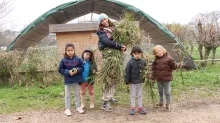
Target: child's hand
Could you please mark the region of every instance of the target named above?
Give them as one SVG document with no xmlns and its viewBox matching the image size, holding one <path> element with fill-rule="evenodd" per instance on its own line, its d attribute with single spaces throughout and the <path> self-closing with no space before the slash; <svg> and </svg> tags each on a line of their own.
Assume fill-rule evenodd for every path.
<svg viewBox="0 0 220 123">
<path fill-rule="evenodd" d="M 94 68 L 92 72 L 94 75 L 96 72 L 96 70 Z"/>
<path fill-rule="evenodd" d="M 122 51 L 126 51 L 126 46 L 124 45 L 122 45 L 121 49 Z"/>
<path fill-rule="evenodd" d="M 72 76 L 74 75 L 72 71 L 73 70 L 69 70 L 69 75 Z"/>
<path fill-rule="evenodd" d="M 73 69 L 69 71 L 69 73 L 71 76 L 75 75 L 78 71 L 78 69 L 77 68 L 73 68 Z"/>
<path fill-rule="evenodd" d="M 75 69 L 73 73 L 73 75 L 77 74 L 78 70 L 79 69 Z"/>
<path fill-rule="evenodd" d="M 183 62 L 179 62 L 181 63 L 177 63 L 177 67 L 180 68 L 183 66 Z"/>
<path fill-rule="evenodd" d="M 151 74 L 147 74 L 146 77 L 150 79 L 152 78 L 152 75 Z"/>
<path fill-rule="evenodd" d="M 130 85 L 131 84 L 127 85 L 127 93 L 131 92 L 130 91 Z"/>
</svg>

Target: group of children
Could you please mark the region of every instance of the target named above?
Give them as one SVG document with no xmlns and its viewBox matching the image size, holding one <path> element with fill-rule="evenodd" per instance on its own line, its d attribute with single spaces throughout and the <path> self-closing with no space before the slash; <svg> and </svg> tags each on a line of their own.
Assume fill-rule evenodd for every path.
<svg viewBox="0 0 220 123">
<path fill-rule="evenodd" d="M 84 113 L 85 103 L 84 101 L 86 88 L 88 89 L 90 97 L 90 108 L 94 108 L 94 98 L 93 77 L 97 71 L 97 67 L 94 58 L 93 52 L 90 50 L 85 50 L 82 54 L 82 58 L 76 57 L 74 44 L 68 43 L 65 48 L 64 58 L 60 61 L 59 68 L 58 72 L 64 76 L 65 92 L 65 115 L 69 116 L 71 115 L 70 104 L 71 104 L 70 100 L 71 88 L 74 88 L 74 93 L 76 109 L 79 113 Z M 179 68 L 183 64 L 179 63 L 176 63 L 173 59 L 162 46 L 158 45 L 153 48 L 153 54 L 155 55 L 155 59 L 152 65 L 152 73 L 146 76 L 147 78 L 156 80 L 157 82 L 160 101 L 155 107 L 163 107 L 164 101 L 163 96 L 165 92 L 166 98 L 166 106 L 165 108 L 168 112 L 170 109 L 170 82 L 172 79 L 172 70 Z M 141 72 L 147 65 L 146 61 L 142 59 L 143 53 L 140 47 L 136 46 L 131 49 L 131 58 L 128 62 L 126 66 L 125 73 L 125 83 L 130 86 L 130 108 L 129 115 L 135 115 L 136 111 L 142 114 L 146 114 L 146 110 L 142 107 L 142 83 L 144 82 L 144 78 L 141 77 Z M 114 26 L 106 14 L 100 14 L 99 19 L 98 17 L 99 27 L 97 33 L 99 40 L 98 46 L 101 51 L 106 48 L 111 48 L 121 50 L 122 52 L 126 51 L 126 46 L 118 43 L 112 39 L 111 34 L 113 30 Z M 115 90 L 116 85 L 112 85 L 112 87 L 104 88 L 102 101 L 103 100 L 102 108 L 106 111 L 112 111 L 110 104 L 110 102 L 115 102 L 117 101 L 113 98 Z M 137 99 L 137 109 L 135 105 L 136 97 Z"/>
</svg>

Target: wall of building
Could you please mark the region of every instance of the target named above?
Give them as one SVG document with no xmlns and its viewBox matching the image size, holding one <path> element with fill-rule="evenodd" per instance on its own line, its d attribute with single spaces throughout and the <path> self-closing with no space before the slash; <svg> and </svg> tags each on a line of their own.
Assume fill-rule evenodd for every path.
<svg viewBox="0 0 220 123">
<path fill-rule="evenodd" d="M 68 43 L 73 43 L 75 46 L 76 55 L 81 57 L 82 52 L 86 49 L 93 49 L 95 52 L 95 57 L 97 62 L 101 62 L 102 58 L 101 56 L 101 52 L 98 49 L 98 37 L 96 33 L 96 31 L 83 31 L 79 32 L 58 32 L 57 31 L 56 36 L 58 51 L 58 55 L 60 59 L 64 56 L 63 55 L 65 49 L 65 45 Z"/>
</svg>

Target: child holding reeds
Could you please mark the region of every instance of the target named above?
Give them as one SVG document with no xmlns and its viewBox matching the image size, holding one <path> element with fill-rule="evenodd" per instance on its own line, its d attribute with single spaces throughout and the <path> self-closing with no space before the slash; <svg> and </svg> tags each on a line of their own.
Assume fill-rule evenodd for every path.
<svg viewBox="0 0 220 123">
<path fill-rule="evenodd" d="M 127 85 L 130 84 L 130 101 L 131 105 L 129 114 L 132 115 L 134 115 L 136 111 L 135 109 L 136 109 L 135 105 L 136 99 L 137 97 L 137 102 L 138 108 L 137 106 L 137 111 L 142 114 L 146 114 L 146 112 L 142 106 L 142 83 L 144 82 L 144 78 L 142 76 L 142 71 L 145 69 L 146 65 L 146 61 L 142 59 L 143 53 L 140 47 L 134 46 L 131 52 L 132 57 L 129 61 L 126 66 L 125 73 L 125 82 Z"/>
<path fill-rule="evenodd" d="M 126 50 L 126 46 L 122 44 L 120 44 L 113 40 L 112 35 L 111 35 L 114 30 L 114 25 L 110 20 L 108 16 L 105 14 L 103 13 L 99 15 L 98 19 L 99 29 L 97 30 L 97 34 L 99 38 L 98 46 L 101 51 L 105 50 L 105 48 L 110 48 L 119 50 L 124 51 Z M 117 82 L 112 82 L 112 84 L 104 85 L 103 95 L 102 99 L 104 102 L 102 106 L 102 110 L 103 109 L 106 111 L 112 111 L 112 109 L 110 105 L 110 102 L 118 102 L 112 97 L 114 96 L 115 88 Z M 107 56 L 104 56 L 107 54 L 103 54 L 103 58 L 106 64 L 109 64 L 107 63 L 110 62 L 105 60 Z M 113 79 L 109 81 L 114 81 L 114 79 Z"/>
<path fill-rule="evenodd" d="M 176 63 L 172 57 L 168 54 L 165 48 L 160 45 L 156 45 L 153 49 L 153 55 L 155 55 L 155 59 L 152 64 L 152 74 L 148 77 L 154 79 L 157 81 L 159 95 L 160 97 L 160 102 L 157 104 L 156 104 L 155 108 L 163 107 L 164 101 L 163 96 L 165 93 L 166 99 L 166 105 L 165 109 L 166 111 L 170 111 L 171 109 L 170 105 L 171 101 L 170 81 L 172 80 L 172 71 L 176 69 L 181 67 L 182 65 L 182 63 Z"/>
<path fill-rule="evenodd" d="M 95 61 L 94 60 L 94 55 L 92 50 L 86 49 L 88 50 L 84 50 L 82 54 L 82 59 L 84 63 L 84 70 L 82 74 L 83 81 L 81 85 L 81 91 L 80 89 L 81 93 L 80 92 L 81 96 L 81 107 L 84 108 L 85 106 L 85 93 L 87 88 L 90 96 L 90 108 L 94 108 L 94 90 L 93 86 L 94 82 L 94 76 L 97 71 L 97 66 Z"/>
<path fill-rule="evenodd" d="M 81 107 L 80 102 L 80 84 L 82 81 L 83 62 L 82 59 L 76 56 L 75 51 L 74 44 L 70 43 L 68 43 L 67 45 L 66 43 L 64 57 L 60 62 L 58 70 L 59 73 L 64 76 L 65 92 L 65 107 L 66 109 L 64 113 L 66 114 L 64 115 L 70 116 L 71 114 L 70 106 L 71 104 L 70 98 L 71 96 L 71 88 L 75 89 L 74 90 L 75 101 L 76 109 L 79 113 L 84 113 L 84 111 Z"/>
</svg>

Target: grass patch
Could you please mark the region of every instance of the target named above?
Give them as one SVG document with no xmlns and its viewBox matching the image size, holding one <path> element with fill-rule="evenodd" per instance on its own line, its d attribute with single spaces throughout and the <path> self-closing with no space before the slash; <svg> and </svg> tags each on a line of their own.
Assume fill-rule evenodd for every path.
<svg viewBox="0 0 220 123">
<path fill-rule="evenodd" d="M 193 51 L 192 56 L 194 60 L 200 60 L 200 58 L 198 48 L 199 47 L 195 46 Z M 219 46 L 216 50 L 216 59 L 220 58 L 220 48 Z M 212 59 L 212 52 L 211 52 L 208 59 Z"/>
<path fill-rule="evenodd" d="M 36 85 L 28 88 L 24 87 L 16 86 L 8 87 L 10 86 L 2 86 L 0 89 L 0 114 L 4 114 L 23 111 L 28 110 L 63 109 L 64 109 L 64 86 L 62 82 L 51 85 L 47 88 L 43 89 Z M 219 75 L 220 64 L 216 64 L 214 65 L 210 65 L 202 70 L 184 71 L 183 74 L 185 84 L 183 84 L 178 71 L 174 72 L 174 79 L 171 83 L 172 102 L 185 101 L 192 99 L 200 99 L 210 97 L 219 97 L 220 93 L 220 73 Z M 129 107 L 130 101 L 130 95 L 127 91 L 127 87 L 124 83 L 120 83 L 117 87 L 115 98 L 120 101 L 119 106 L 124 106 Z M 97 84 L 95 84 L 95 99 L 96 109 L 100 109 L 102 93 L 101 87 Z M 143 87 L 143 105 L 149 107 L 152 103 L 148 96 L 145 87 Z M 154 89 L 158 99 L 157 87 L 154 83 Z M 89 98 L 87 93 L 86 99 L 87 107 L 89 102 L 88 103 Z M 76 106 L 75 105 L 72 97 L 72 107 Z"/>
<path fill-rule="evenodd" d="M 53 85 L 43 89 L 37 86 L 33 86 L 29 88 L 17 86 L 9 87 L 1 87 L 0 92 L 0 113 L 7 113 L 18 112 L 30 109 L 32 110 L 45 109 L 55 109 L 63 107 L 63 99 L 64 95 L 63 90 L 64 87 L 61 85 Z"/>
</svg>

